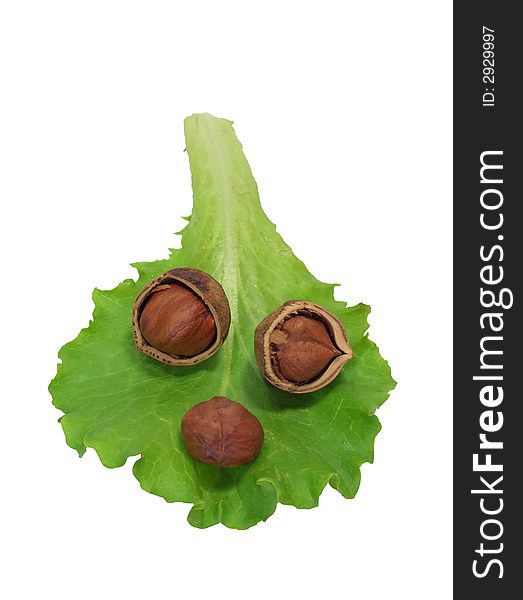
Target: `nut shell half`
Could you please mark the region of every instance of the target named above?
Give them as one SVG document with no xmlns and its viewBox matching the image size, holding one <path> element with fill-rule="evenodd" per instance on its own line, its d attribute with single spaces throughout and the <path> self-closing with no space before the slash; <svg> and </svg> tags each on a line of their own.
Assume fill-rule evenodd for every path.
<svg viewBox="0 0 523 600">
<path fill-rule="evenodd" d="M 264 378 L 271 384 L 277 388 L 290 393 L 303 394 L 316 391 L 324 387 L 334 380 L 346 362 L 352 358 L 353 354 L 341 321 L 329 311 L 318 305 L 304 300 L 293 300 L 287 302 L 271 313 L 257 326 L 254 337 L 254 343 L 256 359 Z M 271 337 L 274 331 L 282 325 L 286 320 L 295 315 L 307 315 L 320 320 L 325 326 L 335 347 L 339 350 L 340 354 L 333 359 L 317 377 L 303 383 L 298 383 L 285 379 L 275 368 L 271 346 Z"/>
<path fill-rule="evenodd" d="M 228 300 L 222 287 L 213 277 L 202 271 L 190 268 L 177 268 L 166 272 L 148 283 L 139 294 L 133 306 L 132 321 L 133 334 L 136 347 L 142 352 L 161 362 L 174 366 L 191 366 L 202 362 L 214 355 L 226 339 L 230 324 L 230 312 Z M 204 302 L 214 319 L 216 328 L 216 336 L 211 345 L 202 352 L 194 356 L 172 356 L 153 347 L 144 337 L 140 328 L 140 315 L 147 300 L 157 287 L 181 283 Z"/>
</svg>

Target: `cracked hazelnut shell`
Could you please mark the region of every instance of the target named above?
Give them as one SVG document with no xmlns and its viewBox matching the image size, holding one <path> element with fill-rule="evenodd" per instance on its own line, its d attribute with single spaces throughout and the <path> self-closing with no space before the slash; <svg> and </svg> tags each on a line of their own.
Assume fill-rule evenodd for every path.
<svg viewBox="0 0 523 600">
<path fill-rule="evenodd" d="M 188 411 L 182 419 L 181 428 L 183 440 L 187 450 L 194 459 L 204 463 L 219 467 L 235 467 L 247 464 L 254 460 L 259 453 L 264 440 L 264 432 L 259 420 L 242 405 L 227 398 L 216 396 L 209 400 L 196 405 Z"/>
<path fill-rule="evenodd" d="M 340 372 L 343 366 L 353 355 L 343 325 L 337 317 L 319 305 L 306 301 L 294 300 L 285 303 L 266 317 L 256 328 L 254 339 L 256 360 L 265 379 L 274 386 L 284 391 L 299 394 L 314 392 L 328 385 Z"/>
<path fill-rule="evenodd" d="M 216 353 L 226 339 L 230 324 L 230 311 L 227 298 L 221 285 L 207 273 L 191 268 L 177 268 L 164 273 L 147 284 L 139 294 L 133 306 L 132 325 L 135 344 L 140 351 L 163 363 L 175 366 L 190 366 L 202 362 Z"/>
</svg>

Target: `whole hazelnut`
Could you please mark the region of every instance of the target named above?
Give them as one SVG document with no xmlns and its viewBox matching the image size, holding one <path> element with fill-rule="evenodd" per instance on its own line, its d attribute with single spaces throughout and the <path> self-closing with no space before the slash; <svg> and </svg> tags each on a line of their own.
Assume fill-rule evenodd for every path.
<svg viewBox="0 0 523 600">
<path fill-rule="evenodd" d="M 145 286 L 135 301 L 133 309 L 133 330 L 136 347 L 142 352 L 162 362 L 172 365 L 191 365 L 199 363 L 213 355 L 223 343 L 228 333 L 230 322 L 230 311 L 225 293 L 219 283 L 206 273 L 195 269 L 179 268 L 164 273 Z"/>
<path fill-rule="evenodd" d="M 232 401 L 225 397 L 216 396 L 207 401 L 197 404 L 186 413 L 182 420 L 181 429 L 184 442 L 188 452 L 195 460 L 218 467 L 233 467 L 245 465 L 254 460 L 259 453 L 264 440 L 264 431 L 258 419 L 239 403 Z"/>
<path fill-rule="evenodd" d="M 341 322 L 331 313 L 319 305 L 304 301 L 289 301 L 267 316 L 258 326 L 255 333 L 255 350 L 257 361 L 266 380 L 279 389 L 293 393 L 306 393 L 318 390 L 329 384 L 339 373 L 344 365 L 353 355 Z"/>
</svg>

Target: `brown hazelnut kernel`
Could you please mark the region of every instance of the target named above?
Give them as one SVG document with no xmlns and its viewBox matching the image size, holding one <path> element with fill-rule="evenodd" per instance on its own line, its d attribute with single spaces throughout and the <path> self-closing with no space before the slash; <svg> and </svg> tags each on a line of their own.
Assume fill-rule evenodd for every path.
<svg viewBox="0 0 523 600">
<path fill-rule="evenodd" d="M 181 427 L 183 439 L 188 452 L 195 460 L 218 467 L 234 467 L 244 465 L 252 461 L 259 454 L 264 438 L 264 431 L 258 419 L 240 404 L 223 397 L 216 396 L 209 400 L 196 405 L 187 412 L 182 420 Z"/>
<path fill-rule="evenodd" d="M 353 355 L 341 322 L 331 313 L 319 305 L 304 301 L 289 301 L 267 316 L 258 326 L 255 333 L 255 350 L 257 361 L 266 380 L 277 388 L 293 393 L 306 393 L 318 390 L 329 384 L 339 373 L 344 365 Z"/>
<path fill-rule="evenodd" d="M 341 351 L 333 344 L 327 329 L 323 322 L 318 319 L 300 314 L 289 316 L 280 326 L 273 330 L 270 336 L 270 344 L 273 354 L 273 359 L 275 371 L 284 378 L 294 383 L 302 384 L 320 375 L 334 358 L 341 355 Z"/>
<path fill-rule="evenodd" d="M 199 363 L 213 355 L 223 343 L 228 333 L 230 322 L 230 311 L 225 293 L 219 283 L 206 273 L 195 269 L 179 268 L 164 273 L 145 286 L 135 301 L 133 309 L 133 329 L 135 344 L 140 351 L 162 362 L 172 365 L 191 365 Z"/>
<path fill-rule="evenodd" d="M 216 335 L 215 321 L 205 303 L 189 289 L 177 283 L 171 285 L 161 286 L 153 291 L 146 302 L 139 319 L 139 325 L 144 337 L 151 346 L 171 356 L 184 356 L 191 357 L 204 351 L 213 341 Z"/>
</svg>

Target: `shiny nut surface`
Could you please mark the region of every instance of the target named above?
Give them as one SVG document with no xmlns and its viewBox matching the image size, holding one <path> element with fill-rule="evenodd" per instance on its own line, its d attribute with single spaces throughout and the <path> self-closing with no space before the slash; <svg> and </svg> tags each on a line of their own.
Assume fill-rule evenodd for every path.
<svg viewBox="0 0 523 600">
<path fill-rule="evenodd" d="M 205 360 L 217 352 L 226 338 L 230 323 L 230 311 L 225 293 L 219 283 L 208 274 L 198 270 L 189 268 L 177 268 L 164 273 L 145 286 L 134 303 L 132 321 L 135 344 L 139 350 L 159 361 L 176 366 L 194 365 Z"/>
<path fill-rule="evenodd" d="M 321 306 L 305 301 L 296 300 L 287 302 L 267 316 L 258 326 L 255 333 L 255 351 L 257 361 L 265 379 L 275 387 L 291 393 L 306 393 L 318 390 L 329 384 L 339 373 L 344 365 L 353 355 L 343 327 L 338 318 Z"/>
<path fill-rule="evenodd" d="M 188 452 L 195 460 L 218 467 L 232 467 L 245 465 L 254 460 L 259 453 L 264 440 L 264 431 L 258 419 L 240 404 L 223 397 L 214 397 L 209 400 L 196 405 L 187 412 L 183 418 L 181 427 L 183 439 Z"/>
<path fill-rule="evenodd" d="M 181 356 L 192 357 L 206 350 L 212 343 L 216 336 L 216 327 L 214 319 L 204 302 L 193 292 L 183 285 L 176 283 L 165 286 L 160 286 L 151 293 L 141 313 L 139 320 L 139 325 L 144 337 L 151 346 L 171 356 Z"/>
</svg>

